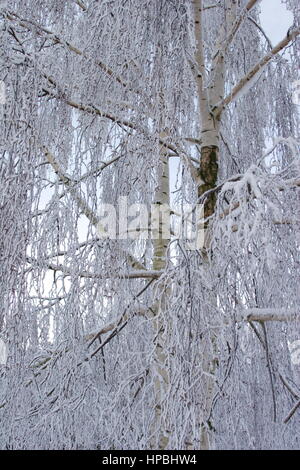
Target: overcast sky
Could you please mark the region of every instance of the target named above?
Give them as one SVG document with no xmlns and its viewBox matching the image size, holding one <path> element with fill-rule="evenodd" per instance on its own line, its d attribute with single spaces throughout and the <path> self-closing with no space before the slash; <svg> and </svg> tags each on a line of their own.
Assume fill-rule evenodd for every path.
<svg viewBox="0 0 300 470">
<path fill-rule="evenodd" d="M 289 28 L 293 23 L 293 17 L 292 13 L 286 10 L 285 5 L 282 4 L 281 0 L 262 0 L 260 5 L 261 9 L 261 23 L 266 33 L 273 44 L 274 45 L 286 36 L 287 32 Z"/>
</svg>

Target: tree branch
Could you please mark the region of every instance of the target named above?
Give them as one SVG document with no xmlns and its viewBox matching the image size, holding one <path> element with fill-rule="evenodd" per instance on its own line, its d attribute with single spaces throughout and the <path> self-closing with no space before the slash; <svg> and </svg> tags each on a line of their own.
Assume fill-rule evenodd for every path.
<svg viewBox="0 0 300 470">
<path fill-rule="evenodd" d="M 75 109 L 94 115 L 98 115 L 99 117 L 106 118 L 117 124 L 147 135 L 147 131 L 141 128 L 137 125 L 127 120 L 101 110 L 94 105 L 86 105 L 76 102 L 71 99 L 67 98 L 64 93 L 60 94 L 54 93 L 53 91 L 43 87 L 43 90 L 47 95 L 62 101 Z M 186 156 L 185 152 L 172 143 L 168 142 L 168 136 L 165 138 L 159 137 L 159 143 L 167 149 L 174 153 L 179 157 L 182 152 Z M 48 76 L 45 72 L 41 72 L 44 77 L 52 85 L 59 91 L 59 87 L 53 78 Z M 192 158 L 188 156 L 189 159 L 192 160 Z M 175 156 L 173 155 L 168 155 L 169 156 Z"/>
<path fill-rule="evenodd" d="M 300 309 L 292 310 L 288 308 L 287 309 L 279 308 L 250 308 L 242 311 L 241 315 L 237 321 L 239 322 L 244 321 L 253 322 L 253 321 L 257 322 L 276 321 L 280 322 L 289 321 L 300 321 Z"/>
<path fill-rule="evenodd" d="M 252 17 L 248 17 L 248 20 L 253 23 L 256 27 L 262 34 L 266 40 L 267 43 L 269 47 L 269 49 L 273 49 L 273 47 L 272 43 L 267 35 L 263 29 Z"/>
<path fill-rule="evenodd" d="M 117 124 L 122 125 L 132 130 L 140 130 L 136 125 L 129 121 L 116 116 L 110 113 L 103 111 L 99 109 L 94 105 L 86 105 L 78 103 L 70 99 L 65 96 L 60 96 L 47 88 L 43 87 L 43 91 L 52 97 L 61 100 L 65 103 L 77 110 L 83 111 L 89 114 L 93 115 L 97 115 L 103 118 L 106 118 Z"/>
<path fill-rule="evenodd" d="M 124 272 L 115 274 L 95 273 L 90 272 L 86 271 L 81 271 L 75 272 L 61 264 L 55 265 L 56 264 L 45 262 L 43 265 L 43 260 L 37 260 L 29 257 L 26 259 L 28 263 L 47 269 L 64 273 L 67 276 L 71 276 L 76 275 L 83 278 L 94 279 L 108 279 L 115 278 L 138 279 L 143 278 L 158 279 L 162 275 L 163 271 L 151 270 L 142 270 L 144 269 L 128 272 Z"/>
<path fill-rule="evenodd" d="M 262 68 L 266 66 L 274 57 L 299 35 L 300 29 L 296 29 L 295 31 L 291 32 L 291 34 L 283 39 L 250 70 L 246 76 L 242 78 L 227 96 L 219 103 L 214 106 L 213 111 L 215 117 L 219 117 L 226 106 L 232 102 L 243 90 L 249 83 L 255 79 L 257 74 L 262 71 Z"/>
<path fill-rule="evenodd" d="M 60 180 L 68 187 L 70 187 L 70 193 L 72 197 L 73 197 L 84 214 L 92 224 L 95 228 L 98 225 L 99 219 L 88 205 L 72 185 L 72 180 L 64 174 L 57 160 L 54 156 L 49 150 L 46 146 L 42 145 L 41 147 L 48 161 L 57 175 Z M 146 267 L 133 256 L 129 253 L 125 252 L 125 256 L 133 268 L 146 271 Z"/>
<path fill-rule="evenodd" d="M 75 0 L 75 2 L 85 13 L 87 10 L 87 8 L 81 0 Z"/>
<path fill-rule="evenodd" d="M 31 20 L 23 19 L 17 14 L 11 11 L 6 11 L 6 18 L 16 23 L 20 26 L 25 28 L 30 31 L 32 31 L 32 25 L 34 28 L 34 32 L 39 35 L 46 34 L 55 44 L 59 44 L 68 48 L 72 52 L 79 56 L 81 56 L 90 61 L 94 62 L 104 72 L 110 77 L 115 80 L 124 87 L 126 87 L 129 85 L 109 67 L 101 61 L 96 60 L 96 61 L 86 55 L 85 53 L 69 42 L 62 39 L 55 33 L 48 29 Z M 131 92 L 133 90 L 130 88 Z"/>
<path fill-rule="evenodd" d="M 247 4 L 243 10 L 240 16 L 238 17 L 233 25 L 231 30 L 225 41 L 222 52 L 225 53 L 232 42 L 242 23 L 247 16 L 250 11 L 260 0 L 249 0 Z"/>
</svg>

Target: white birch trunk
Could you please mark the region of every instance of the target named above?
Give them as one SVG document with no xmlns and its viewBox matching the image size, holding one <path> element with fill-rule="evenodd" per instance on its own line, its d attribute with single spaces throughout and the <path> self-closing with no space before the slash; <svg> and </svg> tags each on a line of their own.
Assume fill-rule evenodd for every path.
<svg viewBox="0 0 300 470">
<path fill-rule="evenodd" d="M 200 178 L 200 183 L 198 187 L 198 197 L 200 198 L 206 192 L 217 186 L 219 161 L 220 123 L 220 116 L 216 119 L 212 111 L 213 104 L 218 102 L 224 98 L 225 79 L 224 56 L 222 50 L 222 42 L 225 38 L 226 30 L 231 28 L 235 18 L 235 2 L 226 1 L 226 24 L 220 31 L 216 46 L 216 54 L 211 67 L 210 75 L 214 78 L 210 80 L 210 87 L 205 86 L 207 82 L 203 34 L 203 0 L 194 0 L 195 39 L 196 45 L 195 60 L 197 64 L 197 77 L 198 105 L 199 113 L 201 149 L 199 174 Z M 210 413 L 215 390 L 215 382 L 214 377 L 216 364 L 215 360 L 216 336 L 212 331 L 209 336 L 204 339 L 205 343 L 203 349 L 202 364 L 204 397 L 203 401 L 204 405 L 202 412 L 200 428 L 200 449 L 205 450 L 213 448 L 213 441 L 209 437 L 207 422 Z M 206 231 L 204 245 L 202 252 L 203 257 L 204 269 L 208 270 L 212 261 L 207 255 L 210 248 L 212 221 L 207 220 L 213 216 L 216 203 L 216 193 L 211 193 L 204 201 L 204 216 L 206 221 L 204 227 Z M 216 293 L 212 292 L 210 300 L 211 305 L 216 305 Z"/>
<path fill-rule="evenodd" d="M 169 443 L 168 414 L 165 405 L 166 395 L 169 384 L 169 373 L 165 348 L 166 320 L 164 317 L 165 306 L 168 294 L 160 285 L 157 289 L 157 294 L 158 300 L 153 309 L 155 315 L 153 319 L 153 326 L 155 337 L 155 350 L 153 367 L 154 383 L 155 405 L 155 419 L 153 429 L 152 447 L 160 449 L 165 449 Z M 166 147 L 161 146 L 160 153 L 160 164 L 158 170 L 157 187 L 154 201 L 158 209 L 163 208 L 159 213 L 158 234 L 154 229 L 153 252 L 153 270 L 159 269 L 162 270 L 166 267 L 166 260 L 167 250 L 170 239 L 163 233 L 164 229 L 163 222 L 166 223 L 165 227 L 169 227 L 171 221 L 167 220 L 168 216 L 163 220 L 162 215 L 164 208 L 168 211 L 170 201 L 169 194 L 169 167 Z M 160 132 L 160 139 L 165 138 L 165 132 Z"/>
</svg>

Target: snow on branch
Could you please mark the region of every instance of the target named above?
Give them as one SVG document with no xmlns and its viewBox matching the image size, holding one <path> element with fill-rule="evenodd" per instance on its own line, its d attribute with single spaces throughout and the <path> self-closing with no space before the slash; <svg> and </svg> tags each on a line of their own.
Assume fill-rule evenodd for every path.
<svg viewBox="0 0 300 470">
<path fill-rule="evenodd" d="M 138 299 L 152 284 L 155 278 L 153 278 L 136 294 L 132 298 L 128 303 L 122 314 L 115 319 L 94 332 L 88 334 L 83 337 L 84 342 L 88 342 L 87 349 L 91 348 L 95 341 L 105 334 L 112 332 L 99 347 L 98 347 L 87 356 L 82 363 L 76 364 L 79 366 L 83 364 L 83 362 L 87 361 L 93 358 L 99 351 L 103 349 L 105 345 L 123 329 L 131 318 L 140 315 L 144 316 L 150 308 L 143 307 L 138 304 Z M 39 369 L 44 369 L 49 366 L 49 361 L 53 358 L 67 353 L 71 350 L 71 346 L 67 346 L 62 350 L 53 351 L 52 354 L 36 358 L 32 362 L 32 368 L 36 370 Z M 34 374 L 38 375 L 39 371 Z M 31 381 L 26 385 L 30 385 Z"/>
<path fill-rule="evenodd" d="M 259 322 L 274 321 L 278 322 L 293 321 L 300 321 L 300 309 L 294 309 L 294 310 L 287 308 L 288 309 L 278 308 L 250 308 L 242 311 L 242 312 L 238 321 L 244 321 L 253 322 L 251 321 Z"/>
<path fill-rule="evenodd" d="M 93 115 L 97 115 L 102 118 L 106 118 L 115 123 L 128 128 L 132 130 L 140 130 L 137 126 L 127 119 L 121 118 L 110 113 L 106 112 L 91 104 L 87 105 L 79 103 L 73 100 L 66 97 L 53 92 L 53 91 L 43 87 L 43 91 L 48 95 L 59 100 L 63 100 L 67 104 L 73 108 Z"/>
<path fill-rule="evenodd" d="M 232 42 L 242 23 L 254 6 L 260 2 L 260 0 L 249 0 L 242 12 L 236 20 L 232 27 L 232 28 L 228 36 L 225 41 L 222 52 L 224 53 Z"/>
<path fill-rule="evenodd" d="M 273 139 L 273 144 L 262 156 L 259 161 L 259 162 L 264 161 L 266 157 L 270 155 L 277 147 L 278 145 L 282 144 L 288 146 L 292 154 L 293 159 L 295 160 L 298 158 L 299 154 L 299 150 L 300 144 L 297 140 L 290 136 L 291 137 L 284 137 L 280 136 Z"/>
<path fill-rule="evenodd" d="M 235 247 L 243 250 L 246 245 L 254 240 L 256 236 L 264 230 L 271 230 L 272 226 L 296 225 L 300 223 L 299 217 L 295 211 L 291 212 L 287 212 L 285 202 L 287 195 L 284 194 L 290 191 L 296 191 L 300 186 L 300 178 L 296 175 L 291 178 L 287 178 L 287 171 L 285 167 L 281 172 L 271 174 L 255 165 L 253 165 L 242 175 L 237 175 L 220 184 L 211 190 L 218 192 L 218 200 L 215 212 L 215 219 L 213 242 L 214 245 L 218 244 L 222 239 L 224 244 L 234 242 Z"/>
<path fill-rule="evenodd" d="M 264 37 L 268 45 L 269 49 L 272 49 L 273 47 L 271 41 L 264 30 L 261 25 L 256 22 L 255 19 L 249 16 L 248 15 L 248 20 L 253 24 L 256 26 L 256 27 L 261 33 Z"/>
<path fill-rule="evenodd" d="M 12 11 L 7 11 L 5 15 L 7 19 L 16 23 L 20 26 L 23 27 L 40 35 L 45 34 L 56 44 L 59 44 L 66 47 L 77 55 L 81 56 L 90 61 L 93 60 L 89 57 L 82 51 L 68 41 L 62 39 L 55 33 L 32 20 L 23 19 L 16 13 Z M 93 62 L 98 66 L 111 78 L 115 80 L 124 87 L 128 86 L 126 82 L 120 77 L 109 67 L 101 61 L 98 60 Z"/>
<path fill-rule="evenodd" d="M 42 145 L 41 147 L 48 161 L 57 175 L 60 180 L 64 183 L 66 187 L 70 188 L 70 193 L 72 197 L 73 197 L 84 214 L 92 224 L 93 226 L 97 226 L 99 220 L 96 215 L 80 195 L 76 189 L 72 185 L 72 181 L 69 176 L 66 176 L 62 170 L 57 159 L 55 157 L 46 146 Z M 129 253 L 125 253 L 126 258 L 133 268 L 141 270 L 146 271 L 145 266 Z"/>
<path fill-rule="evenodd" d="M 130 279 L 149 278 L 158 279 L 162 275 L 163 271 L 145 270 L 139 270 L 128 272 L 121 272 L 117 274 L 99 273 L 94 273 L 86 271 L 81 271 L 75 272 L 63 265 L 56 265 L 52 263 L 47 263 L 43 264 L 43 260 L 35 260 L 31 258 L 27 258 L 27 261 L 31 264 L 37 265 L 50 270 L 63 272 L 62 273 L 67 276 L 71 276 L 78 275 L 79 277 L 93 279 L 123 278 Z"/>
<path fill-rule="evenodd" d="M 124 126 L 131 130 L 137 131 L 143 134 L 147 135 L 147 131 L 131 121 L 99 109 L 98 107 L 92 104 L 88 104 L 88 105 L 76 102 L 72 99 L 66 97 L 65 93 L 60 93 L 60 88 L 53 78 L 48 76 L 44 71 L 42 74 L 52 86 L 54 86 L 57 91 L 57 93 L 43 86 L 43 90 L 47 95 L 62 101 L 67 104 L 73 108 L 93 115 L 97 115 L 102 118 L 106 118 L 115 123 L 123 127 Z M 193 159 L 188 155 L 185 152 L 181 147 L 170 142 L 169 141 L 169 136 L 166 138 L 159 137 L 159 144 L 164 146 L 169 151 L 173 152 L 173 154 L 168 154 L 168 156 L 179 156 L 183 156 L 189 160 L 189 167 Z M 198 143 L 198 139 L 189 139 L 194 143 Z M 129 104 L 128 106 L 130 109 L 131 107 Z"/>
<path fill-rule="evenodd" d="M 296 39 L 300 32 L 299 28 L 292 32 L 281 41 L 267 54 L 249 71 L 247 75 L 242 78 L 235 86 L 232 90 L 221 102 L 216 104 L 213 108 L 213 112 L 216 117 L 219 117 L 226 106 L 249 91 L 251 87 L 255 84 L 263 70 L 276 55 L 295 39 Z"/>
</svg>

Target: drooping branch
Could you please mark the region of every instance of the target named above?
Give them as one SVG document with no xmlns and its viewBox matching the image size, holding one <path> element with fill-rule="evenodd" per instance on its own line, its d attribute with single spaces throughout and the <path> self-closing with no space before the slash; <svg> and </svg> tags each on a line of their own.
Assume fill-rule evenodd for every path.
<svg viewBox="0 0 300 470">
<path fill-rule="evenodd" d="M 66 186 L 70 187 L 70 192 L 72 196 L 76 201 L 78 205 L 84 214 L 92 224 L 92 225 L 97 226 L 98 222 L 99 222 L 98 218 L 80 195 L 76 189 L 71 187 L 72 183 L 71 179 L 63 173 L 57 160 L 47 147 L 43 146 L 42 145 L 42 149 L 48 161 L 51 165 L 54 171 L 58 177 Z"/>
<path fill-rule="evenodd" d="M 232 26 L 232 27 L 228 35 L 222 48 L 223 49 L 223 53 L 225 53 L 235 37 L 239 29 L 243 22 L 255 5 L 259 3 L 260 0 L 249 0 L 247 4 L 244 8 L 242 12 L 236 20 Z"/>
<path fill-rule="evenodd" d="M 118 319 L 110 323 L 95 333 L 86 336 L 84 340 L 89 341 L 88 348 L 90 348 L 93 344 L 101 335 L 112 331 L 111 335 L 88 357 L 93 358 L 99 351 L 103 349 L 106 344 L 119 332 L 122 330 L 127 323 L 129 319 L 130 308 L 132 307 L 132 303 L 140 297 L 150 286 L 153 283 L 154 279 L 153 277 L 133 298 L 131 302 L 129 302 L 127 306 L 123 312 L 118 318 Z M 141 315 L 145 315 L 148 310 L 151 310 L 151 308 L 143 308 L 139 307 L 134 309 L 134 314 L 131 316 Z"/>
<path fill-rule="evenodd" d="M 148 136 L 148 131 L 140 126 L 128 120 L 102 110 L 96 106 L 91 104 L 87 105 L 77 102 L 69 98 L 63 93 L 57 93 L 43 86 L 43 91 L 49 96 L 62 101 L 73 108 L 87 113 L 92 115 L 96 115 L 102 118 L 106 118 L 115 123 L 121 126 Z M 166 152 L 166 156 L 183 156 L 183 158 L 189 160 L 188 166 L 190 166 L 190 162 L 194 159 L 185 153 L 185 151 L 173 143 L 170 142 L 170 136 L 165 133 L 164 137 L 159 136 L 159 144 L 172 153 Z M 57 91 L 61 89 L 60 88 L 54 79 L 43 72 L 42 74 L 51 85 L 55 87 Z M 198 143 L 198 139 L 187 139 L 191 142 Z M 128 105 L 129 109 L 132 106 Z"/>
<path fill-rule="evenodd" d="M 264 30 L 261 25 L 256 22 L 255 19 L 249 16 L 248 15 L 248 20 L 253 24 L 256 26 L 256 27 L 261 33 L 264 37 L 268 45 L 269 49 L 273 50 L 273 46 L 271 41 Z"/>
<path fill-rule="evenodd" d="M 79 103 L 65 96 L 61 96 L 51 90 L 47 89 L 48 88 L 43 87 L 43 91 L 50 96 L 57 99 L 62 101 L 73 108 L 87 113 L 93 115 L 97 115 L 102 118 L 106 118 L 115 123 L 128 128 L 128 129 L 141 131 L 138 126 L 126 119 L 121 118 L 112 114 L 99 109 L 96 105 L 87 105 Z"/>
<path fill-rule="evenodd" d="M 77 188 L 72 187 L 72 181 L 69 177 L 65 175 L 60 166 L 58 161 L 46 146 L 42 145 L 41 147 L 48 161 L 59 178 L 66 186 L 70 188 L 70 193 L 72 197 L 73 197 L 84 214 L 92 224 L 93 226 L 98 227 L 99 219 L 88 205 L 80 195 L 76 189 Z M 132 255 L 129 253 L 125 253 L 126 258 L 133 268 L 145 271 L 146 267 Z"/>
<path fill-rule="evenodd" d="M 89 360 L 97 354 L 101 348 L 101 351 L 106 344 L 124 328 L 130 319 L 138 315 L 145 315 L 149 309 L 138 306 L 138 308 L 133 305 L 133 302 L 137 301 L 140 296 L 152 285 L 154 278 L 152 278 L 138 293 L 134 295 L 122 313 L 119 317 L 99 329 L 95 332 L 87 334 L 83 338 L 84 342 L 88 342 L 88 348 L 90 348 L 99 337 L 107 333 L 112 332 L 104 342 L 85 359 L 85 361 Z M 36 370 L 39 369 L 44 369 L 49 366 L 49 361 L 54 357 L 68 352 L 72 348 L 68 346 L 63 350 L 55 351 L 50 355 L 48 355 L 39 360 L 32 360 L 32 368 Z M 83 364 L 81 363 L 76 365 L 79 366 Z M 33 381 L 31 381 L 26 384 L 28 385 Z M 37 376 L 40 372 L 36 372 Z"/>
<path fill-rule="evenodd" d="M 96 65 L 100 67 L 102 71 L 106 73 L 109 77 L 116 81 L 124 87 L 129 85 L 108 66 L 101 61 L 95 61 L 88 57 L 85 53 L 75 46 L 68 41 L 62 39 L 55 33 L 32 20 L 23 19 L 16 13 L 12 11 L 5 11 L 5 17 L 9 20 L 16 23 L 20 26 L 25 28 L 30 31 L 34 31 L 36 34 L 43 35 L 45 34 L 55 44 L 59 44 L 68 48 L 72 52 L 79 56 L 81 56 L 90 61 L 92 60 Z"/>
<path fill-rule="evenodd" d="M 242 78 L 235 86 L 232 90 L 221 102 L 216 104 L 213 109 L 214 117 L 219 118 L 223 110 L 232 102 L 236 99 L 238 95 L 242 94 L 244 90 L 250 91 L 251 84 L 254 84 L 256 80 L 258 74 L 260 74 L 265 66 L 269 64 L 272 59 L 298 36 L 300 32 L 300 28 L 293 31 L 281 41 L 267 54 L 249 71 L 247 75 Z"/>
</svg>

